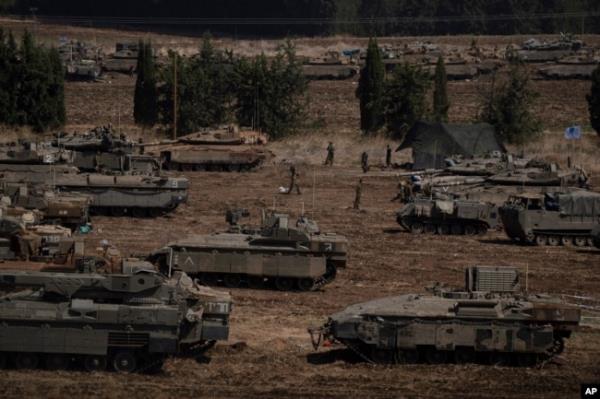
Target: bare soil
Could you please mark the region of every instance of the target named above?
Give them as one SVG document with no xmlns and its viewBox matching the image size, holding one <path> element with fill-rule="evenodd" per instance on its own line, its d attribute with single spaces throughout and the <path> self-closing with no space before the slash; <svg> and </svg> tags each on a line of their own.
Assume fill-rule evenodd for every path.
<svg viewBox="0 0 600 399">
<path fill-rule="evenodd" d="M 325 122 L 322 127 L 268 147 L 277 155 L 274 161 L 257 172 L 240 174 L 188 172 L 192 184 L 189 203 L 167 216 L 156 219 L 117 219 L 100 216 L 94 220 L 95 229 L 87 238 L 87 248 L 95 247 L 101 239 L 107 239 L 126 254 L 149 252 L 170 241 L 194 233 L 208 233 L 225 228 L 224 212 L 231 207 L 249 208 L 256 224 L 261 207 L 274 207 L 298 216 L 303 209 L 317 220 L 323 229 L 345 235 L 351 240 L 349 264 L 334 283 L 315 293 L 286 293 L 241 289 L 232 291 L 235 305 L 231 320 L 231 340 L 214 348 L 209 365 L 181 359 L 168 360 L 164 373 L 156 376 L 37 371 L 0 371 L 0 397 L 20 397 L 153 397 L 271 398 L 292 397 L 331 398 L 432 398 L 577 398 L 581 381 L 600 381 L 600 330 L 584 327 L 569 340 L 561 362 L 534 369 L 447 365 L 435 366 L 417 365 L 386 367 L 322 358 L 320 364 L 314 364 L 307 327 L 324 323 L 328 315 L 348 305 L 378 297 L 422 291 L 424 286 L 436 281 L 462 286 L 464 267 L 472 265 L 515 265 L 528 272 L 527 284 L 530 291 L 598 297 L 600 251 L 570 247 L 547 248 L 514 246 L 500 231 L 478 238 L 417 236 L 403 232 L 394 221 L 398 204 L 389 201 L 396 194 L 394 178 L 370 178 L 364 181 L 362 211 L 351 210 L 358 174 L 358 153 L 368 148 L 372 162 L 382 161 L 387 138 L 360 139 L 358 129 L 358 104 L 354 97 L 355 81 L 311 83 L 309 117 Z M 119 116 L 124 131 L 141 133 L 132 126 L 133 78 L 115 74 L 102 83 L 71 83 L 67 84 L 68 130 L 79 130 L 99 124 L 118 124 Z M 553 132 L 559 131 L 564 123 L 586 123 L 585 94 L 589 89 L 588 82 L 534 82 L 542 95 L 538 111 Z M 469 121 L 477 113 L 479 82 L 450 83 L 453 121 Z M 123 32 L 47 26 L 38 28 L 52 38 L 61 35 L 96 35 L 114 43 Z M 277 195 L 277 187 L 287 185 L 286 159 L 300 164 L 302 196 Z M 564 160 L 565 148 L 558 134 L 549 132 L 540 145 L 531 146 L 529 150 Z M 589 169 L 597 170 L 598 139 L 590 134 L 576 151 Z M 327 47 L 356 45 L 358 38 L 302 40 L 302 44 Z M 338 164 L 331 169 L 320 166 L 328 139 L 336 140 Z M 439 38 L 445 42 L 470 44 L 470 38 Z M 155 35 L 152 39 L 177 42 L 178 38 Z M 409 160 L 407 153 L 397 155 L 396 161 Z M 273 46 L 272 42 L 260 41 L 255 47 Z M 182 38 L 181 42 L 197 43 L 197 38 Z M 480 38 L 481 43 L 500 39 Z"/>
</svg>

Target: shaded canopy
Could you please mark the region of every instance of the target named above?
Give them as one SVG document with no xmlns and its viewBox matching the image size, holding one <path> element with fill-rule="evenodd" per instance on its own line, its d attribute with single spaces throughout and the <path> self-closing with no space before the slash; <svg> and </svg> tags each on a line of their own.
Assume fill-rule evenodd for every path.
<svg viewBox="0 0 600 399">
<path fill-rule="evenodd" d="M 559 204 L 560 210 L 563 214 L 571 216 L 593 216 L 600 215 L 600 194 L 598 193 L 586 191 L 578 191 L 567 194 L 562 194 L 558 195 Z"/>
<path fill-rule="evenodd" d="M 461 155 L 467 157 L 483 156 L 494 151 L 505 152 L 505 148 L 497 137 L 493 126 L 485 123 L 473 124 L 451 124 L 419 122 L 409 130 L 397 151 L 409 148 L 413 149 L 413 169 L 445 168 L 445 158 L 455 155 Z"/>
</svg>

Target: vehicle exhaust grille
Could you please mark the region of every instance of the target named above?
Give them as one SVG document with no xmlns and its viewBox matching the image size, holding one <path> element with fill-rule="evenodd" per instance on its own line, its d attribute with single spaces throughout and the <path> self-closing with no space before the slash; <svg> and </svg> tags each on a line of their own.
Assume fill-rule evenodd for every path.
<svg viewBox="0 0 600 399">
<path fill-rule="evenodd" d="M 108 344 L 109 346 L 118 347 L 143 347 L 148 344 L 149 338 L 148 334 L 142 333 L 135 333 L 119 332 L 117 333 L 109 333 Z"/>
</svg>

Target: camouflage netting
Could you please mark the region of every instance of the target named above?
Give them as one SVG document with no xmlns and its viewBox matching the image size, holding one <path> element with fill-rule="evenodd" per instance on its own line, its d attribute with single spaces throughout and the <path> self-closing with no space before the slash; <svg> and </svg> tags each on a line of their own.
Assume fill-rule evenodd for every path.
<svg viewBox="0 0 600 399">
<path fill-rule="evenodd" d="M 572 216 L 591 216 L 600 215 L 600 193 L 585 191 L 578 191 L 573 193 L 557 195 L 561 212 L 564 214 Z"/>
</svg>

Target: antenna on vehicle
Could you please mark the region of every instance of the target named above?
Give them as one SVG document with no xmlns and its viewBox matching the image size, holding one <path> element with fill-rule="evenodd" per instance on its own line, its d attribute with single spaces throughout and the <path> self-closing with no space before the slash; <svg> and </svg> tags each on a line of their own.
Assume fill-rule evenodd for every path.
<svg viewBox="0 0 600 399">
<path fill-rule="evenodd" d="M 528 282 L 529 266 L 527 261 L 526 265 L 526 269 L 525 282 L 525 292 L 528 293 Z"/>
<path fill-rule="evenodd" d="M 316 189 L 316 169 L 313 169 L 313 178 L 312 197 L 312 210 L 313 216 L 314 218 L 316 213 L 315 209 L 315 205 Z"/>
</svg>

